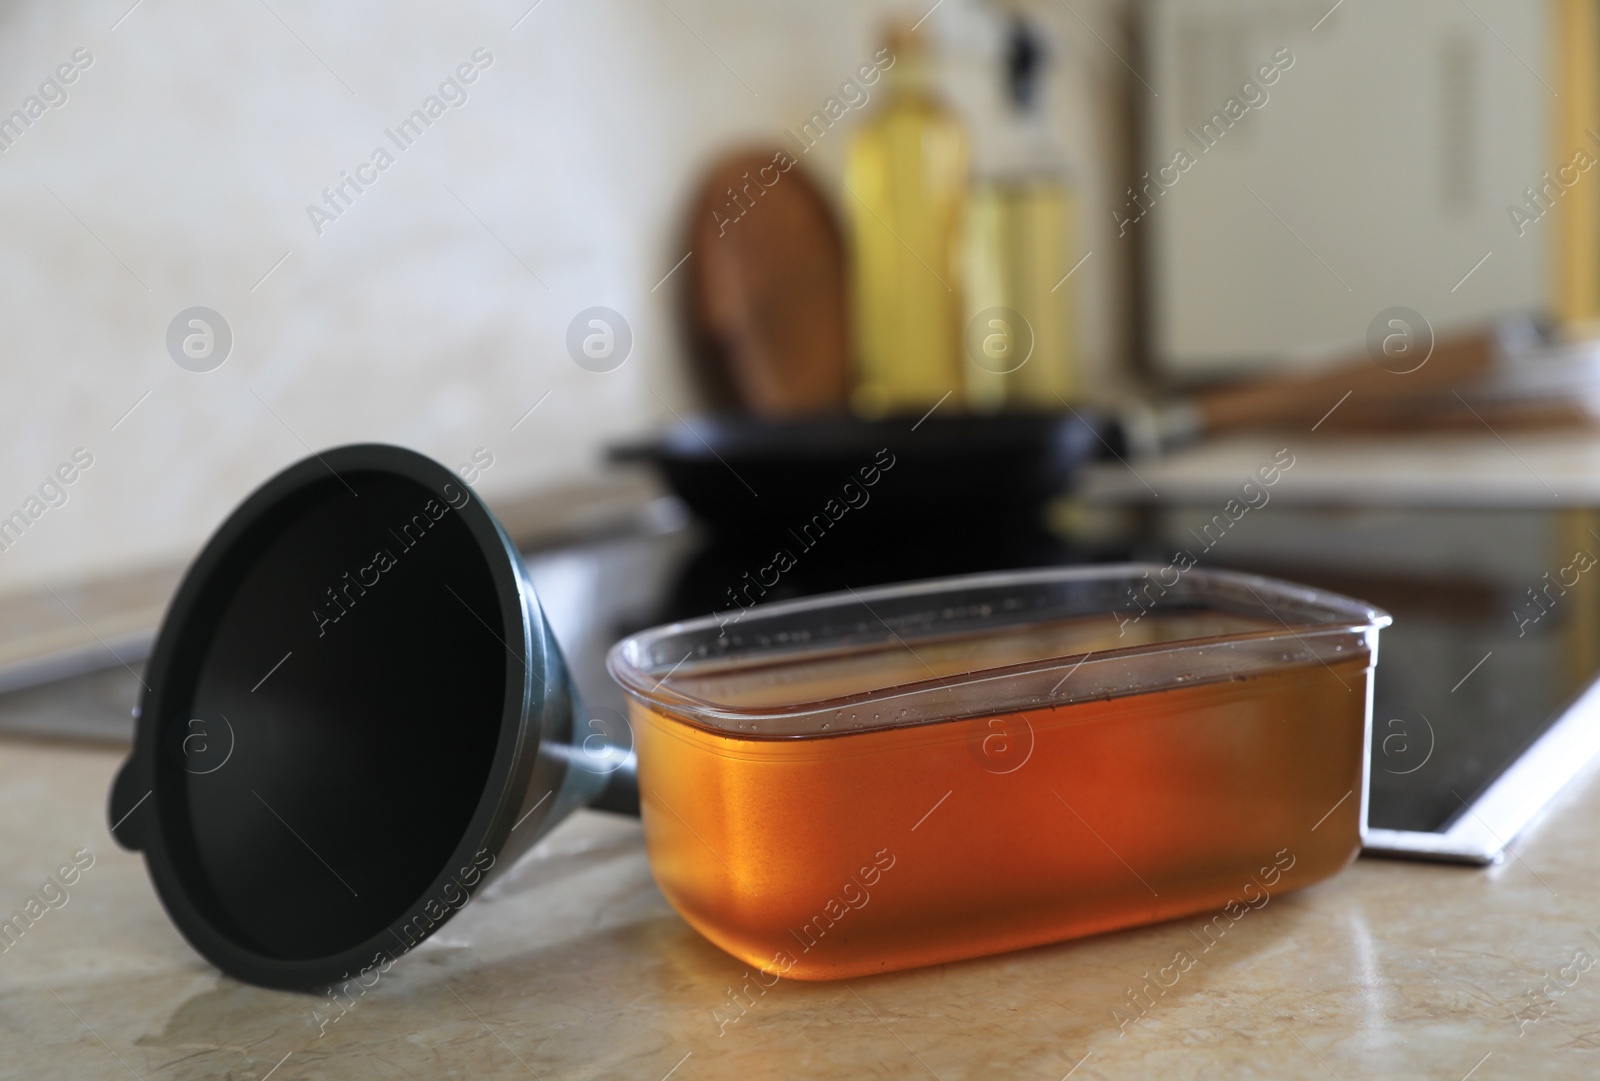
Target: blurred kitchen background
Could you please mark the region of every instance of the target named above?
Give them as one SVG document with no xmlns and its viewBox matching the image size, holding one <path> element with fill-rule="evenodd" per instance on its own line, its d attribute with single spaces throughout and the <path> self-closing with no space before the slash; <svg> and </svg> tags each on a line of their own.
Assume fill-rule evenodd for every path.
<svg viewBox="0 0 1600 1081">
<path fill-rule="evenodd" d="M 356 441 L 399 442 L 457 467 L 521 541 L 588 694 L 609 695 L 598 657 L 617 634 L 655 620 L 898 577 L 1074 560 L 1195 558 L 1329 583 L 1459 629 L 1464 611 L 1490 629 L 1447 646 L 1397 625 L 1395 703 L 1440 692 L 1517 622 L 1545 573 L 1569 566 L 1600 501 L 1600 446 L 1587 433 L 1599 378 L 1589 338 L 1600 300 L 1600 14 L 1596 0 L 915 0 L 484 0 L 475 3 L 17 2 L 0 6 L 0 322 L 0 692 L 0 724 L 89 735 L 120 732 L 143 655 L 178 572 L 230 509 L 264 479 L 314 450 Z M 1574 688 L 1592 671 L 1597 634 L 1587 598 L 1539 627 L 1568 643 L 1547 654 Z M 833 546 L 766 581 L 774 553 L 820 512 L 839 527 Z M 843 489 L 883 447 L 895 458 L 859 508 Z M 1275 461 L 1279 476 L 1247 518 L 1223 508 Z M 1503 702 L 1543 670 L 1525 663 L 1495 685 Z M 1220 512 L 1226 540 L 1202 540 Z"/>
<path fill-rule="evenodd" d="M 115 27 L 128 5 L 17 3 L 0 10 L 6 111 L 17 108 L 81 46 L 93 57 L 59 107 L 47 109 L 0 157 L 4 210 L 5 382 L 0 429 L 7 510 L 81 444 L 96 458 L 70 499 L 0 558 L 0 588 L 11 590 L 187 556 L 247 489 L 311 449 L 368 438 L 406 444 L 456 466 L 484 446 L 495 458 L 477 486 L 489 498 L 582 481 L 602 473 L 602 447 L 696 410 L 676 280 L 661 281 L 688 250 L 686 221 L 695 185 L 718 153 L 750 142 L 778 147 L 874 55 L 892 4 L 670 1 L 443 4 L 177 4 L 145 0 Z M 1082 166 L 1083 228 L 1102 251 L 1077 274 L 1082 350 L 1109 371 L 1125 343 L 1127 251 L 1114 249 L 1107 210 L 1124 184 L 1126 70 L 1095 32 L 1130 56 L 1124 11 L 1093 3 L 1037 9 L 1057 51 L 1052 91 L 1063 141 Z M 994 66 L 1004 32 L 993 8 L 948 0 L 924 24 L 937 38 L 975 129 L 1001 107 Z M 169 321 L 192 305 L 221 312 L 235 333 L 231 358 L 203 377 L 176 367 L 164 344 Z M 621 312 L 634 334 L 632 357 L 608 374 L 580 369 L 565 346 L 569 322 L 595 305 Z M 404 152 L 385 137 L 481 47 L 493 58 L 466 95 Z M 319 236 L 305 209 L 382 145 L 398 160 Z M 868 111 L 852 109 L 801 161 L 837 213 L 846 143 Z M 548 391 L 550 398 L 513 432 L 512 425 Z"/>
</svg>

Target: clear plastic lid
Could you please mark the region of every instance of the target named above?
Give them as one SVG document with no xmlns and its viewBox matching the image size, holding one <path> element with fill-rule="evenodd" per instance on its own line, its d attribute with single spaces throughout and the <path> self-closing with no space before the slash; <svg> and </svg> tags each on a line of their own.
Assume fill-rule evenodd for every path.
<svg viewBox="0 0 1600 1081">
<path fill-rule="evenodd" d="M 738 738 L 809 738 L 1022 711 L 1252 676 L 1296 665 L 1333 664 L 1362 656 L 1375 662 L 1376 631 L 1392 622 L 1387 612 L 1342 596 L 1259 576 L 1148 564 L 1123 564 L 974 575 L 840 593 L 737 610 L 644 631 L 617 643 L 608 657 L 608 669 L 623 688 L 659 714 Z"/>
</svg>

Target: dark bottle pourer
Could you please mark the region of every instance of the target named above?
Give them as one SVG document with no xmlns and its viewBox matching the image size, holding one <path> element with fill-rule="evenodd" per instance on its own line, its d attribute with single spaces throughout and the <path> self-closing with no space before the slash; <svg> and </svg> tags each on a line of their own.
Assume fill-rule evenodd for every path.
<svg viewBox="0 0 1600 1081">
<path fill-rule="evenodd" d="M 1030 21 L 1019 13 L 1013 16 L 1007 32 L 1005 48 L 1005 80 L 1008 99 L 1018 112 L 1030 112 L 1037 106 L 1048 54 L 1039 34 Z"/>
<path fill-rule="evenodd" d="M 194 948 L 227 974 L 252 984 L 315 989 L 389 963 L 431 933 L 558 822 L 581 805 L 638 814 L 636 775 L 625 721 L 611 714 L 590 716 L 578 699 L 516 547 L 473 491 L 446 468 L 420 454 L 390 446 L 358 444 L 314 455 L 266 482 L 227 519 L 190 567 L 166 614 L 148 666 L 132 752 L 112 786 L 109 817 L 118 843 L 143 852 L 154 885 L 171 918 Z"/>
</svg>

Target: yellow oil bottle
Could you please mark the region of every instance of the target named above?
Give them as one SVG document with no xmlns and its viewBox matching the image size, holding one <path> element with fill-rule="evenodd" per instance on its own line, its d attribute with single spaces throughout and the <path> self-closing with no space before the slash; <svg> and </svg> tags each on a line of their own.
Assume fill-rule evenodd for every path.
<svg viewBox="0 0 1600 1081">
<path fill-rule="evenodd" d="M 965 263 L 965 382 L 969 405 L 980 412 L 1016 408 L 1058 409 L 1082 401 L 1086 391 L 1073 330 L 1071 269 L 1080 257 L 1074 253 L 1076 208 L 1070 183 L 1042 104 L 1043 47 L 1031 26 L 1019 15 L 1012 21 L 1005 57 L 1007 116 L 989 135 L 991 146 L 974 185 L 968 221 Z"/>
<path fill-rule="evenodd" d="M 886 42 L 895 61 L 886 71 L 886 101 L 855 135 L 847 154 L 844 201 L 851 226 L 854 316 L 858 370 L 852 405 L 866 416 L 922 410 L 953 394 L 952 407 L 963 398 L 962 328 L 964 313 L 962 286 L 963 231 L 969 193 L 968 139 L 961 121 L 935 94 L 926 40 L 915 29 L 895 28 Z"/>
</svg>

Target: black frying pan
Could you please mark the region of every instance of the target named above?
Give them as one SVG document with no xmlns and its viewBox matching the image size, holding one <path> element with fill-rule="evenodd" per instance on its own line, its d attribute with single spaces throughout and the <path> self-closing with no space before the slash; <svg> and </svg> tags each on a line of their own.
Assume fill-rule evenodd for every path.
<svg viewBox="0 0 1600 1081">
<path fill-rule="evenodd" d="M 943 533 L 1035 525 L 1047 501 L 1065 489 L 1078 466 L 1113 449 L 1110 423 L 1091 414 L 1022 414 L 907 417 L 865 420 L 840 415 L 771 422 L 740 416 L 710 416 L 693 419 L 652 440 L 611 449 L 611 460 L 650 462 L 698 517 L 722 537 L 790 530 L 799 533 L 820 514 L 838 522 L 853 514 L 866 532 L 879 535 L 935 525 Z"/>
</svg>

